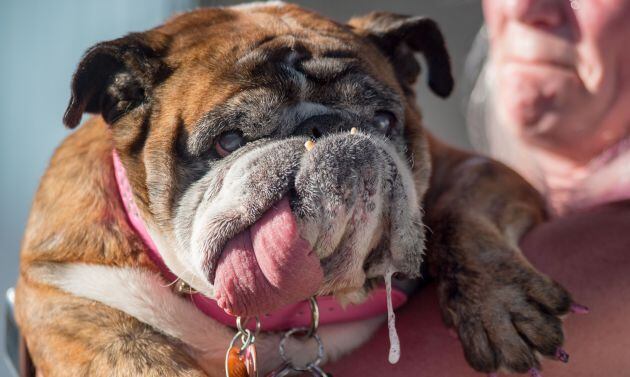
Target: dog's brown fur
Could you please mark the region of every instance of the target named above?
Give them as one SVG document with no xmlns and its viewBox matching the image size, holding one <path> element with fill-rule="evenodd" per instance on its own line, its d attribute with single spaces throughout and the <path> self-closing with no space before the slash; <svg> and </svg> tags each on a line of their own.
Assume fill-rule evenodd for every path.
<svg viewBox="0 0 630 377">
<path fill-rule="evenodd" d="M 23 244 L 16 298 L 17 319 L 38 369 L 46 376 L 223 376 L 222 354 L 213 358 L 214 370 L 206 374 L 181 343 L 123 313 L 94 302 L 72 296 L 38 281 L 38 265 L 53 263 L 82 263 L 140 267 L 155 270 L 144 252 L 144 246 L 127 223 L 114 179 L 110 150 L 116 147 L 129 174 L 140 210 L 163 220 L 171 213 L 176 187 L 163 188 L 162 202 L 150 209 L 145 159 L 155 158 L 152 150 L 169 150 L 176 155 L 177 139 L 202 115 L 246 84 L 246 78 L 226 75 L 223 69 L 232 63 L 216 60 L 264 38 L 269 30 L 251 25 L 270 23 L 266 13 L 283 12 L 325 35 L 331 35 L 353 45 L 359 45 L 372 74 L 397 89 L 406 100 L 406 133 L 411 156 L 431 156 L 432 172 L 419 163 L 414 172 L 419 187 L 431 182 L 425 201 L 426 223 L 431 230 L 428 262 L 432 276 L 437 279 L 445 322 L 457 328 L 470 364 L 478 370 L 490 372 L 502 367 L 521 372 L 538 365 L 534 349 L 550 357 L 562 342 L 562 328 L 556 316 L 567 312 L 571 299 L 563 289 L 529 265 L 518 250 L 517 242 L 522 233 L 544 219 L 543 204 L 536 192 L 512 171 L 493 161 L 449 148 L 426 134 L 410 88 L 413 83 L 405 67 L 392 66 L 372 44 L 363 39 L 373 20 L 369 17 L 351 20 L 356 35 L 349 39 L 346 26 L 335 24 L 291 5 L 280 10 L 273 8 L 245 15 L 231 10 L 201 10 L 172 20 L 161 27 L 133 37 L 165 56 L 165 65 L 145 67 L 133 60 L 129 65 L 152 75 L 143 76 L 139 85 L 154 98 L 161 98 L 157 106 L 143 104 L 121 117 L 120 113 L 129 103 L 120 103 L 108 114 L 88 120 L 58 148 L 36 194 Z M 84 110 L 97 111 L 94 103 L 73 103 L 65 121 L 75 126 Z M 158 162 L 169 175 L 173 167 L 173 161 L 165 160 Z M 168 75 L 169 87 L 159 87 L 161 75 Z M 221 33 L 208 33 L 215 24 L 223 24 Z M 247 40 L 233 39 L 230 33 L 238 28 L 238 39 L 247 34 Z M 513 318 L 520 335 L 504 321 Z M 318 45 L 318 35 L 312 35 L 314 47 Z M 534 305 L 526 297 L 536 297 Z"/>
<path fill-rule="evenodd" d="M 428 193 L 426 222 L 432 231 L 428 261 L 432 276 L 436 277 L 442 315 L 447 326 L 456 328 L 463 345 L 466 358 L 475 369 L 486 372 L 502 369 L 523 373 L 533 367 L 541 367 L 534 351 L 552 358 L 563 342 L 562 326 L 559 317 L 569 310 L 571 298 L 561 286 L 539 272 L 527 261 L 518 248 L 518 241 L 523 234 L 545 218 L 544 205 L 537 193 L 518 176 L 501 163 L 455 151 L 433 143 L 432 156 L 442 161 L 436 165 L 431 185 L 436 189 Z"/>
</svg>

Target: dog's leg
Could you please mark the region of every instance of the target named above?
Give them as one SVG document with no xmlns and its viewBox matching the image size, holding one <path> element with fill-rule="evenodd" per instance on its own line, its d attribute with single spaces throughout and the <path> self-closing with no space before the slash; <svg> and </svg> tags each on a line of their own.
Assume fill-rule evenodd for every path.
<svg viewBox="0 0 630 377">
<path fill-rule="evenodd" d="M 437 281 L 440 304 L 446 325 L 456 330 L 462 343 L 466 359 L 477 371 L 492 372 L 503 370 L 522 373 L 540 368 L 539 356 L 556 357 L 562 353 L 563 334 L 560 316 L 569 312 L 572 299 L 564 288 L 535 269 L 522 254 L 518 246 L 519 239 L 528 230 L 545 218 L 544 203 L 538 193 L 518 175 L 503 165 L 484 157 L 469 154 L 449 148 L 435 140 L 430 140 L 433 166 L 431 185 L 426 197 L 426 223 L 429 228 L 429 251 L 427 257 L 430 273 Z"/>
<path fill-rule="evenodd" d="M 218 367 L 215 374 L 203 372 L 187 351 L 187 346 L 122 312 L 106 306 L 100 303 L 73 296 L 59 290 L 27 280 L 23 277 L 19 280 L 17 288 L 18 292 L 16 306 L 18 322 L 23 330 L 31 335 L 27 344 L 39 373 L 45 377 L 68 376 L 88 376 L 92 377 L 105 376 L 175 376 L 196 377 L 221 376 L 222 368 Z M 28 306 L 18 301 L 28 302 Z"/>
</svg>

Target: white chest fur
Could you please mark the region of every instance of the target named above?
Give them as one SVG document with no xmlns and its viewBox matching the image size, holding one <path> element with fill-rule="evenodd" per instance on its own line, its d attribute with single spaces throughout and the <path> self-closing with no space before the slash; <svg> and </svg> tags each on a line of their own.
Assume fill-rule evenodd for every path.
<svg viewBox="0 0 630 377">
<path fill-rule="evenodd" d="M 157 274 L 146 270 L 98 265 L 76 264 L 46 266 L 40 275 L 45 282 L 74 295 L 97 301 L 126 313 L 169 336 L 179 339 L 190 347 L 189 351 L 204 369 L 216 371 L 235 332 L 197 310 L 191 302 L 175 294 Z M 325 362 L 334 360 L 356 348 L 370 338 L 373 333 L 384 320 L 383 316 L 367 320 L 344 324 L 321 326 L 319 332 L 325 351 Z M 281 364 L 278 348 L 281 337 L 279 333 L 263 333 L 257 339 L 258 356 L 261 372 L 265 373 Z M 316 354 L 315 344 L 290 341 L 287 345 L 287 354 L 296 355 L 294 362 L 298 364 L 306 363 Z"/>
</svg>

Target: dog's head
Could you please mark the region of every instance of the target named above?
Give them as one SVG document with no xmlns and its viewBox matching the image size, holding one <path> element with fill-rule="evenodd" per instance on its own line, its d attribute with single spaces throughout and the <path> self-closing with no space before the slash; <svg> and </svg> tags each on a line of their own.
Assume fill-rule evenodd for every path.
<svg viewBox="0 0 630 377">
<path fill-rule="evenodd" d="M 72 95 L 64 120 L 67 126 L 75 128 L 84 112 L 101 114 L 111 129 L 114 145 L 126 168 L 139 209 L 169 268 L 203 294 L 216 297 L 221 306 L 237 315 L 258 314 L 315 294 L 361 295 L 374 279 L 391 269 L 413 277 L 419 273 L 424 240 L 420 203 L 427 186 L 430 164 L 412 87 L 421 69 L 413 54 L 420 51 L 427 61 L 429 86 L 441 97 L 450 94 L 453 82 L 442 35 L 433 20 L 377 12 L 342 25 L 291 4 L 265 3 L 226 8 L 202 9 L 173 18 L 160 27 L 99 44 L 87 51 L 73 78 Z M 315 142 L 313 149 L 304 148 L 308 139 Z"/>
</svg>

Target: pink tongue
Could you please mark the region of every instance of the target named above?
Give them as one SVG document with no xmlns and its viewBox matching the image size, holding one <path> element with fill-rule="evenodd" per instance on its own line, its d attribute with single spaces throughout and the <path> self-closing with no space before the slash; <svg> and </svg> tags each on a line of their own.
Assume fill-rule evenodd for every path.
<svg viewBox="0 0 630 377">
<path fill-rule="evenodd" d="M 230 314 L 245 316 L 259 315 L 272 312 L 284 306 L 307 298 L 314 294 L 322 282 L 323 274 L 318 258 L 311 253 L 310 245 L 299 236 L 295 219 L 287 199 L 283 199 L 270 209 L 253 225 L 233 238 L 226 244 L 218 263 L 214 283 L 218 305 Z"/>
</svg>

